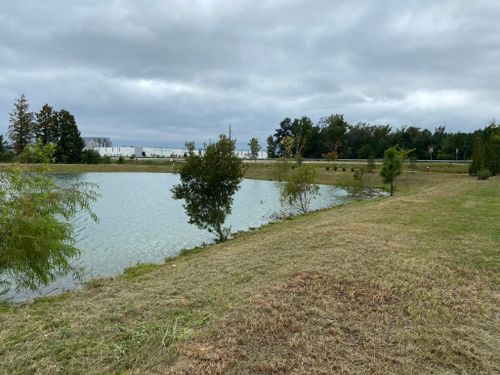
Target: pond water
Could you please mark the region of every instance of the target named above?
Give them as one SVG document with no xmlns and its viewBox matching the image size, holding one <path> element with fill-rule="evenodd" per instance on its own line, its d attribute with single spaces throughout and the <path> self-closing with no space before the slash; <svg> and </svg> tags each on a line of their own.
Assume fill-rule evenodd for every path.
<svg viewBox="0 0 500 375">
<path fill-rule="evenodd" d="M 99 218 L 99 223 L 94 223 L 88 215 L 78 214 L 74 219 L 76 245 L 81 251 L 81 256 L 73 261 L 84 271 L 83 280 L 119 274 L 126 268 L 141 263 L 161 263 L 168 257 L 176 256 L 182 249 L 190 248 L 215 241 L 213 235 L 190 224 L 182 206 L 183 201 L 172 199 L 171 188 L 180 181 L 178 175 L 165 173 L 87 173 L 83 174 L 57 174 L 56 178 L 62 182 L 73 179 L 77 179 L 98 184 L 101 197 L 93 205 L 93 209 Z M 285 210 L 280 203 L 280 183 L 271 181 L 249 180 L 242 180 L 241 189 L 235 194 L 232 214 L 228 217 L 226 226 L 230 226 L 233 232 L 260 226 L 272 221 L 272 215 Z M 35 292 L 10 292 L 6 298 L 17 301 L 26 300 L 42 295 L 55 294 L 80 285 L 70 276 L 58 278 L 55 282 Z M 346 190 L 334 186 L 320 185 L 320 195 L 310 204 L 313 210 L 341 204 L 350 199 Z"/>
</svg>

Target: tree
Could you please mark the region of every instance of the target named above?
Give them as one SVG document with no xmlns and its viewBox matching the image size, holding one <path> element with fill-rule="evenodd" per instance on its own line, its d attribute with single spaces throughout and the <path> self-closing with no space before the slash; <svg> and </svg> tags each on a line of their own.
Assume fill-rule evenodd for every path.
<svg viewBox="0 0 500 375">
<path fill-rule="evenodd" d="M 266 139 L 267 143 L 267 157 L 270 158 L 276 158 L 276 148 L 277 148 L 276 144 L 272 135 L 271 135 Z"/>
<path fill-rule="evenodd" d="M 197 155 L 191 146 L 185 162 L 180 171 L 180 183 L 172 188 L 173 199 L 185 199 L 184 207 L 189 218 L 190 223 L 217 235 L 219 241 L 225 241 L 229 234 L 229 229 L 223 227 L 226 217 L 230 214 L 234 194 L 239 188 L 244 173 L 242 160 L 235 155 L 235 141 L 221 135 L 218 142 L 207 146 L 201 156 Z"/>
<path fill-rule="evenodd" d="M 40 140 L 44 145 L 49 143 L 53 143 L 57 144 L 59 139 L 59 132 L 57 128 L 58 122 L 58 112 L 53 110 L 53 108 L 47 104 L 45 104 L 40 111 L 35 114 L 35 121 L 33 126 L 33 130 L 34 136 L 36 140 Z"/>
<path fill-rule="evenodd" d="M 56 145 L 53 143 L 43 144 L 42 140 L 37 140 L 36 143 L 27 145 L 24 150 L 19 156 L 19 160 L 23 163 L 31 163 L 48 164 L 56 162 L 54 156 L 56 149 Z"/>
<path fill-rule="evenodd" d="M 80 135 L 80 133 L 76 124 L 74 116 L 68 111 L 63 109 L 58 112 L 57 117 L 57 127 L 59 131 L 59 135 L 56 154 L 56 161 L 64 163 L 77 163 L 81 161 L 84 147 L 84 142 Z"/>
<path fill-rule="evenodd" d="M 493 120 L 484 130 L 476 132 L 474 143 L 472 159 L 473 158 L 469 171 L 472 174 L 476 174 L 483 169 L 487 169 L 493 176 L 500 172 L 500 126 L 496 125 Z"/>
<path fill-rule="evenodd" d="M 381 176 L 383 177 L 384 183 L 390 183 L 390 193 L 392 197 L 394 193 L 394 182 L 395 178 L 401 174 L 403 165 L 403 159 L 398 151 L 393 146 L 385 151 L 384 156 L 384 161 L 381 172 Z"/>
<path fill-rule="evenodd" d="M 89 164 L 98 164 L 102 161 L 102 157 L 100 155 L 98 151 L 91 149 L 87 149 L 82 152 L 82 160 L 81 158 L 82 163 Z M 132 156 L 136 156 L 132 154 L 131 158 L 132 160 Z"/>
<path fill-rule="evenodd" d="M 257 138 L 253 138 L 249 141 L 248 145 L 250 149 L 250 155 L 251 157 L 255 162 L 258 157 L 261 147 L 259 143 Z"/>
<path fill-rule="evenodd" d="M 304 213 L 308 212 L 311 201 L 319 192 L 319 186 L 315 183 L 316 179 L 316 170 L 313 166 L 307 165 L 303 165 L 292 170 L 287 177 L 286 182 L 281 191 L 281 200 Z"/>
<path fill-rule="evenodd" d="M 31 141 L 32 137 L 33 115 L 29 110 L 29 104 L 24 94 L 14 101 L 14 107 L 10 115 L 9 132 L 9 136 L 12 141 L 12 145 L 15 153 L 19 155 Z"/>
<path fill-rule="evenodd" d="M 13 160 L 15 156 L 13 152 L 10 148 L 8 144 L 4 139 L 3 135 L 0 135 L 0 162 L 6 162 L 11 161 Z"/>
<path fill-rule="evenodd" d="M 375 157 L 373 152 L 371 153 L 370 153 L 368 158 L 367 161 L 367 166 L 366 168 L 367 172 L 371 173 L 375 170 L 376 166 Z"/>
<path fill-rule="evenodd" d="M 59 275 L 63 275 L 76 270 L 69 261 L 80 253 L 74 245 L 73 228 L 70 220 L 76 212 L 83 210 L 95 220 L 97 219 L 90 206 L 98 197 L 95 185 L 82 182 L 76 182 L 61 186 L 42 169 L 39 173 L 27 174 L 15 169 L 0 172 L 0 285 L 4 291 L 9 289 L 13 282 L 17 289 L 35 289 L 40 285 L 45 285 L 52 281 Z"/>
</svg>

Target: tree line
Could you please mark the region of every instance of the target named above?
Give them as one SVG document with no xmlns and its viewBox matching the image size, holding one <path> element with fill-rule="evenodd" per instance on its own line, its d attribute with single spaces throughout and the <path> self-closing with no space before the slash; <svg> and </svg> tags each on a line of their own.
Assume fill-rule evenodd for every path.
<svg viewBox="0 0 500 375">
<path fill-rule="evenodd" d="M 10 114 L 8 133 L 10 144 L 0 135 L 0 160 L 7 161 L 14 160 L 32 163 L 47 163 L 51 162 L 68 163 L 75 163 L 84 162 L 87 155 L 84 151 L 84 143 L 74 117 L 70 112 L 64 109 L 56 110 L 47 103 L 37 112 L 30 112 L 28 101 L 24 94 L 15 100 L 13 109 Z"/>
<path fill-rule="evenodd" d="M 372 125 L 364 123 L 353 125 L 346 122 L 342 114 L 334 114 L 320 119 L 316 125 L 307 115 L 292 121 L 289 117 L 282 120 L 274 133 L 267 138 L 267 153 L 269 158 L 301 156 L 307 158 L 313 158 L 334 157 L 352 159 L 383 158 L 385 150 L 391 147 L 397 147 L 408 150 L 412 150 L 412 156 L 418 159 L 464 160 L 472 158 L 476 145 L 478 148 L 477 138 L 482 136 L 486 130 L 478 130 L 474 132 L 448 132 L 444 126 L 438 127 L 433 132 L 414 126 L 406 126 L 396 130 L 392 129 L 390 125 Z M 498 126 L 492 122 L 490 131 L 498 133 Z"/>
</svg>

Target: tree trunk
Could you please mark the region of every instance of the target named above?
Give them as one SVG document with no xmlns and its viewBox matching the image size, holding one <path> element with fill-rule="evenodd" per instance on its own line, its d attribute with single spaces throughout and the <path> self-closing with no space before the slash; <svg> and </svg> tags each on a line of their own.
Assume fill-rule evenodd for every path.
<svg viewBox="0 0 500 375">
<path fill-rule="evenodd" d="M 391 184 L 390 195 L 393 196 L 394 189 L 394 185 L 393 180 L 391 180 Z"/>
</svg>

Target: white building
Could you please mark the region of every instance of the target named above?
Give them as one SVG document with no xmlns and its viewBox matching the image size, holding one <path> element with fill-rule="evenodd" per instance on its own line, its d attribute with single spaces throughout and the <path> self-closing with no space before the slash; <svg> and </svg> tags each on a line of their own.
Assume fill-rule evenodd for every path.
<svg viewBox="0 0 500 375">
<path fill-rule="evenodd" d="M 139 158 L 143 157 L 150 158 L 182 158 L 189 152 L 185 149 L 166 148 L 158 147 L 140 147 L 124 146 L 122 147 L 89 147 L 99 152 L 100 156 L 120 157 L 118 156 L 131 157 L 133 156 Z M 240 158 L 250 158 L 250 152 L 247 150 L 237 150 L 236 153 Z M 264 151 L 260 151 L 258 158 L 263 159 L 267 158 L 267 153 Z M 195 150 L 195 154 L 199 152 L 199 150 Z"/>
</svg>

